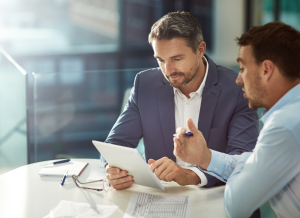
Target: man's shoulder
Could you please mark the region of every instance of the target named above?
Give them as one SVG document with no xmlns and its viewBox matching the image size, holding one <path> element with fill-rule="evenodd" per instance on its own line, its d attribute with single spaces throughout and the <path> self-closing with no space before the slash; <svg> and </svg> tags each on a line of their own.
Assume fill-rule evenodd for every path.
<svg viewBox="0 0 300 218">
<path fill-rule="evenodd" d="M 138 80 L 139 86 L 146 87 L 156 87 L 159 83 L 160 85 L 164 77 L 159 67 L 157 68 L 153 68 L 149 69 L 139 72 L 136 76 L 136 80 Z"/>
<path fill-rule="evenodd" d="M 217 74 L 218 74 L 219 83 L 222 83 L 228 85 L 234 84 L 234 86 L 239 87 L 241 87 L 240 86 L 236 84 L 236 81 L 238 74 L 233 70 L 220 65 L 216 65 Z"/>
<path fill-rule="evenodd" d="M 294 99 L 294 100 L 283 107 L 279 110 L 275 111 L 268 119 L 268 126 L 271 128 L 282 128 L 293 132 L 296 131 L 300 138 L 300 118 L 299 114 L 300 102 L 300 96 L 299 96 Z"/>
<path fill-rule="evenodd" d="M 231 91 L 235 90 L 239 92 L 239 91 L 241 88 L 241 86 L 236 84 L 236 79 L 238 75 L 238 73 L 233 70 L 223 66 L 216 64 L 207 54 L 206 57 L 209 63 L 209 72 L 216 75 L 217 80 L 215 79 L 213 80 L 217 81 L 218 84 L 217 85 L 225 91 L 226 90 Z"/>
<path fill-rule="evenodd" d="M 138 73 L 137 76 L 141 77 L 139 78 L 147 79 L 162 78 L 163 76 L 161 71 L 159 67 L 155 68 L 153 68 L 147 69 Z"/>
</svg>

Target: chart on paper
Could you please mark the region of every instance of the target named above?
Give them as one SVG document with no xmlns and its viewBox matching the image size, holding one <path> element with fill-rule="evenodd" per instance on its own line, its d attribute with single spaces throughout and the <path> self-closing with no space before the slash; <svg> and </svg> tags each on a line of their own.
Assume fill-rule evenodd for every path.
<svg viewBox="0 0 300 218">
<path fill-rule="evenodd" d="M 138 194 L 133 194 L 127 208 L 124 218 L 136 218 L 140 217 L 147 218 L 187 218 L 191 216 L 191 212 L 192 206 L 193 196 L 189 195 L 190 196 L 176 195 L 160 195 Z"/>
</svg>

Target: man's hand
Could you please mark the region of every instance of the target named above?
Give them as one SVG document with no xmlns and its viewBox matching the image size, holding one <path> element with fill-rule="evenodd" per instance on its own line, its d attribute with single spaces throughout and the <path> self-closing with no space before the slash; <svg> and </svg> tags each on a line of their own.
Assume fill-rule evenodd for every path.
<svg viewBox="0 0 300 218">
<path fill-rule="evenodd" d="M 151 165 L 150 168 L 156 175 L 159 179 L 167 182 L 174 181 L 178 183 L 180 185 L 196 185 L 200 183 L 201 183 L 201 181 L 197 174 L 195 173 L 191 170 L 182 168 L 176 163 L 172 160 L 166 157 L 164 157 L 156 161 L 152 159 L 148 159 L 148 164 Z"/>
<path fill-rule="evenodd" d="M 133 180 L 133 176 L 129 175 L 127 175 L 127 171 L 124 171 L 120 169 L 115 167 L 110 167 L 112 166 L 108 165 L 106 167 L 107 178 L 109 181 L 109 182 L 113 188 L 118 190 L 127 188 L 131 186 L 134 182 Z"/>
<path fill-rule="evenodd" d="M 210 149 L 208 149 L 206 142 L 202 134 L 196 127 L 193 122 L 191 118 L 190 117 L 187 121 L 187 125 L 190 130 L 193 134 L 193 136 L 187 136 L 189 137 L 182 135 L 187 131 L 183 128 L 177 128 L 176 131 L 176 135 L 173 139 L 174 143 L 174 150 L 173 152 L 175 156 L 183 161 L 191 164 L 195 164 L 205 169 L 208 167 L 211 159 L 211 153 Z"/>
</svg>

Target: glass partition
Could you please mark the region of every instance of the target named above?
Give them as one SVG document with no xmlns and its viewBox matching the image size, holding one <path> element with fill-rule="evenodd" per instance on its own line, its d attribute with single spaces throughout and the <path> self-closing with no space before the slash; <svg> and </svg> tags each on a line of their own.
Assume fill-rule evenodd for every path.
<svg viewBox="0 0 300 218">
<path fill-rule="evenodd" d="M 121 112 L 129 96 L 129 91 L 133 85 L 135 75 L 143 69 L 128 69 L 126 70 L 79 71 L 62 72 L 56 73 L 33 73 L 29 79 L 29 88 L 32 84 L 33 90 L 33 107 L 29 114 L 30 119 L 32 123 L 30 127 L 29 154 L 29 163 L 45 160 L 64 158 L 100 158 L 99 153 L 93 145 L 91 141 L 96 140 L 104 141 Z M 138 147 L 142 154 L 143 148 Z"/>
<path fill-rule="evenodd" d="M 0 46 L 0 174 L 2 174 L 20 166 L 27 164 L 27 130 L 26 119 L 27 121 L 26 112 L 26 73 Z"/>
</svg>

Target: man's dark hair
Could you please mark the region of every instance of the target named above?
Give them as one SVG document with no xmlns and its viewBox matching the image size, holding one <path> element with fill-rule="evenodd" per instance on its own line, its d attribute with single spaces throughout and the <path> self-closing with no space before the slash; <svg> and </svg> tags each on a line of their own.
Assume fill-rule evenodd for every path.
<svg viewBox="0 0 300 218">
<path fill-rule="evenodd" d="M 292 81 L 300 77 L 300 32 L 288 25 L 278 21 L 274 21 L 261 26 L 257 26 L 253 27 L 247 32 L 243 34 L 240 38 L 238 37 L 236 38 L 238 46 L 244 46 L 251 45 L 253 51 L 253 55 L 256 60 L 257 64 L 261 63 L 265 60 L 271 60 L 279 69 L 283 76 Z"/>
<path fill-rule="evenodd" d="M 197 19 L 192 16 L 189 12 L 170 12 L 164 16 L 155 23 L 153 25 L 150 33 L 148 39 L 149 43 L 152 45 L 153 40 L 160 40 L 164 39 L 166 40 L 170 40 L 174 38 L 184 38 L 187 42 L 188 46 L 191 47 L 195 53 L 198 45 L 203 41 L 203 37 L 201 27 Z"/>
</svg>

